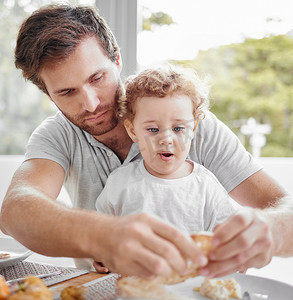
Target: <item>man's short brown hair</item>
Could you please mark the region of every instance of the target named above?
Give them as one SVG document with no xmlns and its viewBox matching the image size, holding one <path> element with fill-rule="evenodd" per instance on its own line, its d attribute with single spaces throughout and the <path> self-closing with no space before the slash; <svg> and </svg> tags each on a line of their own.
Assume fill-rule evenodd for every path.
<svg viewBox="0 0 293 300">
<path fill-rule="evenodd" d="M 113 34 L 105 21 L 94 8 L 78 6 L 74 7 L 67 5 L 49 5 L 36 11 L 23 22 L 19 31 L 15 52 L 15 66 L 22 70 L 24 78 L 31 81 L 43 91 L 48 94 L 46 88 L 39 75 L 41 68 L 45 65 L 51 65 L 61 61 L 70 55 L 84 38 L 96 36 L 99 43 L 107 56 L 111 61 L 115 62 L 119 51 L 119 47 Z"/>
</svg>

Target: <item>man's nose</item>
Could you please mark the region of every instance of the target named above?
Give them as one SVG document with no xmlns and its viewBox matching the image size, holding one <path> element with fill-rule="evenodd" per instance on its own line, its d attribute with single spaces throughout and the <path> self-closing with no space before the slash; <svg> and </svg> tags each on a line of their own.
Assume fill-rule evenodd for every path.
<svg viewBox="0 0 293 300">
<path fill-rule="evenodd" d="M 83 90 L 83 92 L 82 103 L 83 107 L 86 111 L 93 112 L 95 111 L 100 102 L 97 92 L 96 93 L 95 89 L 89 88 L 87 88 Z"/>
</svg>

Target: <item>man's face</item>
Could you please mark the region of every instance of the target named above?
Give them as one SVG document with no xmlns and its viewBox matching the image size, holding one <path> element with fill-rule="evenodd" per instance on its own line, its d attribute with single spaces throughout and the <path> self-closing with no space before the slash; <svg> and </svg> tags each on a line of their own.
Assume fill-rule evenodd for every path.
<svg viewBox="0 0 293 300">
<path fill-rule="evenodd" d="M 46 66 L 42 68 L 40 75 L 46 87 L 51 99 L 56 105 L 70 121 L 79 127 L 97 138 L 115 128 L 118 122 L 115 112 L 116 101 L 121 88 L 120 74 L 121 68 L 121 62 L 118 56 L 116 63 L 113 63 L 104 53 L 95 37 L 90 37 L 83 40 L 66 60 L 53 66 Z"/>
</svg>

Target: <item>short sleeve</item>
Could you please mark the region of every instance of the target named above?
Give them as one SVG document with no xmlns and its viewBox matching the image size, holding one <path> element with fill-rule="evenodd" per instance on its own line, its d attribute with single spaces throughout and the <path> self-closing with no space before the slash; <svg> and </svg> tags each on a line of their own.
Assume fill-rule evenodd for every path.
<svg viewBox="0 0 293 300">
<path fill-rule="evenodd" d="M 219 181 L 225 188 L 229 192 L 250 176 L 262 169 L 261 164 L 256 160 L 246 150 L 237 137 L 227 126 L 215 117 L 211 112 L 207 112 L 206 117 L 199 122 L 191 148 L 190 153 L 190 158 L 205 167 L 213 173 Z"/>
<path fill-rule="evenodd" d="M 70 137 L 69 132 L 66 128 L 66 122 L 63 123 L 61 119 L 55 116 L 46 119 L 32 134 L 28 142 L 26 147 L 25 160 L 36 158 L 48 159 L 56 162 L 63 167 L 66 173 L 70 164 L 70 149 L 69 145 L 70 141 Z"/>
</svg>

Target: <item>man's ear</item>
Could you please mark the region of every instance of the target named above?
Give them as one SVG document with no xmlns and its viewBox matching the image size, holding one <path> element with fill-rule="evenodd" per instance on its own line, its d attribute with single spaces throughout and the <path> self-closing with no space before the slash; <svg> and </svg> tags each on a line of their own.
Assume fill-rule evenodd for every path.
<svg viewBox="0 0 293 300">
<path fill-rule="evenodd" d="M 124 120 L 124 125 L 128 134 L 132 140 L 133 142 L 137 142 L 138 140 L 136 136 L 133 124 L 129 119 L 125 119 L 127 120 Z"/>
<path fill-rule="evenodd" d="M 116 57 L 116 62 L 115 60 L 116 66 L 117 66 L 119 71 L 121 72 L 123 64 L 122 62 L 122 58 L 120 52 L 117 52 Z"/>
</svg>

